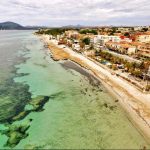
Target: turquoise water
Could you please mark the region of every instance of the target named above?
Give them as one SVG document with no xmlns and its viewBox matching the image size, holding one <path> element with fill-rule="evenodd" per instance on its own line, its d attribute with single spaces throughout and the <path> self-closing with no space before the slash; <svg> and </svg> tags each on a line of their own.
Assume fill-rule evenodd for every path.
<svg viewBox="0 0 150 150">
<path fill-rule="evenodd" d="M 35 102 L 37 97 L 45 96 L 49 96 L 49 101 L 44 104 L 42 110 L 38 111 L 32 111 L 21 119 L 10 122 L 8 122 L 7 117 L 10 117 L 9 113 L 14 111 L 16 107 L 4 106 L 9 108 L 8 114 L 6 109 L 5 111 L 3 118 L 5 118 L 5 122 L 3 121 L 0 126 L 0 130 L 4 131 L 10 129 L 12 134 L 7 133 L 0 135 L 0 148 L 12 148 L 17 149 L 24 148 L 33 149 L 37 148 L 52 149 L 138 149 L 149 146 L 129 120 L 117 102 L 107 91 L 102 84 L 92 77 L 84 70 L 77 65 L 69 61 L 54 62 L 50 57 L 49 51 L 44 48 L 43 44 L 39 39 L 39 38 L 27 31 L 21 31 L 16 33 L 13 31 L 5 32 L 5 37 L 1 42 L 7 43 L 7 38 L 11 41 L 12 39 L 12 44 L 6 48 L 9 54 L 9 59 L 12 59 L 11 63 L 7 63 L 3 60 L 4 64 L 0 66 L 3 70 L 0 77 L 3 82 L 2 86 L 9 86 L 4 82 L 13 77 L 12 83 L 15 84 L 11 89 L 18 87 L 19 92 L 23 91 L 24 95 L 20 94 L 21 96 L 16 100 L 12 102 L 13 103 L 17 104 L 17 110 L 21 105 L 21 109 L 14 113 L 14 116 L 25 110 L 31 110 L 34 108 L 30 104 L 30 99 Z M 5 104 L 8 100 L 10 105 L 11 105 L 11 101 L 10 99 L 14 92 L 17 93 L 17 91 L 13 91 L 7 100 L 5 94 L 0 97 L 1 102 L 0 107 L 3 108 L 4 98 L 5 95 Z M 12 129 L 15 126 L 25 126 L 29 127 L 24 132 L 21 132 L 16 136 L 16 129 Z M 10 134 L 11 138 L 18 138 L 17 136 L 24 136 L 16 145 L 12 139 L 11 142 L 12 145 L 5 144 L 8 142 Z M 18 72 L 12 72 L 14 65 Z M 17 40 L 17 45 L 13 45 L 13 40 Z M 4 46 L 1 43 L 0 46 Z M 0 53 L 2 51 L 0 47 Z M 4 91 L 7 91 L 6 87 Z M 6 57 L 8 56 L 5 52 Z"/>
</svg>

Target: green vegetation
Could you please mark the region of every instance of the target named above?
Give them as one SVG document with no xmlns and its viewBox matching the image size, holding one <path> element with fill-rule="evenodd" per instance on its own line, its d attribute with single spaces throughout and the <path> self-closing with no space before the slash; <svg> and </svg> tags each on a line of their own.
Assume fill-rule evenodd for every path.
<svg viewBox="0 0 150 150">
<path fill-rule="evenodd" d="M 33 99 L 32 98 L 27 106 L 26 104 L 25 110 L 24 108 L 21 112 L 9 119 L 11 123 L 12 122 L 19 120 L 20 120 L 26 117 L 29 113 L 33 112 L 37 111 L 35 112 L 40 112 L 44 110 L 43 108 L 46 102 L 47 103 L 49 99 L 49 97 L 47 96 L 41 96 L 37 97 Z"/>
<path fill-rule="evenodd" d="M 42 111 L 43 110 L 43 106 L 46 105 L 44 104 L 48 102 L 49 98 L 48 96 L 42 97 L 44 96 L 40 96 L 36 98 L 31 100 L 31 102 L 29 104 L 33 106 L 33 110 L 31 111 Z"/>
<path fill-rule="evenodd" d="M 131 35 L 127 32 L 123 34 L 125 35 L 123 36 L 129 37 Z"/>
<path fill-rule="evenodd" d="M 134 76 L 142 78 L 143 77 L 143 73 L 146 72 L 147 72 L 148 68 L 150 62 L 143 62 L 139 64 L 140 63 L 131 62 L 127 62 L 129 61 L 122 59 L 124 58 L 120 58 L 109 53 L 104 51 L 99 51 L 101 52 L 96 52 L 96 56 L 99 56 L 104 59 L 111 62 L 113 64 L 123 64 L 125 68 L 126 71 L 130 73 Z M 111 67 L 115 70 L 117 69 L 116 66 Z"/>
<path fill-rule="evenodd" d="M 113 27 L 111 32 L 109 34 L 110 36 L 115 34 L 117 32 L 117 28 L 115 27 Z"/>
<path fill-rule="evenodd" d="M 64 32 L 68 30 L 69 29 L 58 28 L 54 28 L 52 29 L 40 30 L 35 33 L 38 34 L 46 34 L 55 36 L 63 34 Z"/>
<path fill-rule="evenodd" d="M 85 45 L 89 45 L 90 43 L 90 38 L 84 38 L 82 41 Z"/>
<path fill-rule="evenodd" d="M 144 32 L 147 32 L 148 30 L 148 28 L 142 28 L 143 33 Z"/>
<path fill-rule="evenodd" d="M 14 148 L 20 141 L 28 136 L 28 133 L 25 132 L 29 129 L 30 125 L 28 124 L 24 124 L 26 125 L 10 125 L 7 127 L 9 128 L 3 131 L 0 131 L 2 135 L 3 134 L 6 135 L 8 138 L 7 142 L 5 146 L 6 147 Z"/>
<path fill-rule="evenodd" d="M 8 140 L 5 146 L 7 147 L 11 147 L 12 148 L 16 146 L 20 141 L 28 136 L 28 134 L 26 132 L 30 126 L 29 124 L 21 125 L 14 125 L 15 123 L 13 122 L 18 121 L 24 119 L 29 113 L 34 112 L 40 112 L 44 110 L 43 108 L 45 104 L 46 103 L 47 103 L 50 97 L 46 96 L 40 96 L 38 97 L 30 100 L 30 101 L 28 105 L 26 105 L 25 109 L 24 109 L 19 113 L 13 117 L 11 118 L 9 118 L 9 122 L 7 123 L 8 125 L 7 124 L 8 129 L 2 130 L 0 130 L 0 133 L 6 135 L 8 138 Z M 32 120 L 33 119 L 28 120 L 31 122 Z"/>
<path fill-rule="evenodd" d="M 0 123 L 2 123 L 9 122 L 13 116 L 17 115 L 19 113 L 23 110 L 25 106 L 31 99 L 31 93 L 29 91 L 29 87 L 20 83 L 16 83 L 12 80 L 14 79 L 9 79 L 9 80 L 1 82 L 0 85 L 0 100 L 1 104 L 0 111 Z"/>
<path fill-rule="evenodd" d="M 85 34 L 90 33 L 95 35 L 99 35 L 98 34 L 97 30 L 91 29 L 93 30 L 85 29 L 84 30 L 80 30 L 79 33 L 81 34 Z"/>
</svg>

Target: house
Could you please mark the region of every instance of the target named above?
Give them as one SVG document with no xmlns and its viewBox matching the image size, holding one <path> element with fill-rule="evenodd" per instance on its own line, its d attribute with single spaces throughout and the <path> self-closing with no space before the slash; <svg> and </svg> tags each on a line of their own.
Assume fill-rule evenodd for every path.
<svg viewBox="0 0 150 150">
<path fill-rule="evenodd" d="M 87 56 L 94 56 L 95 55 L 95 51 L 94 50 L 90 50 L 88 51 L 84 51 L 83 54 Z"/>
<path fill-rule="evenodd" d="M 150 59 L 150 53 L 141 53 L 141 55 L 142 57 Z"/>
<path fill-rule="evenodd" d="M 68 30 L 70 31 L 65 31 L 65 34 L 67 38 L 72 38 L 76 39 L 80 36 L 79 35 L 78 31 L 74 30 Z"/>
<path fill-rule="evenodd" d="M 135 53 L 136 53 L 137 49 L 135 45 L 134 47 L 131 43 L 123 42 L 118 43 L 116 42 L 107 42 L 106 45 L 107 48 L 111 50 L 113 50 L 119 52 L 123 54 L 130 54 L 128 55 Z"/>
<path fill-rule="evenodd" d="M 106 44 L 105 43 L 110 41 L 115 42 L 120 42 L 121 40 L 120 36 L 115 36 L 101 35 L 97 35 L 99 36 L 95 36 L 94 39 L 94 44 L 95 44 L 99 43 L 101 46 Z"/>
<path fill-rule="evenodd" d="M 74 45 L 75 44 L 79 44 L 79 40 L 73 40 Z"/>
<path fill-rule="evenodd" d="M 147 33 L 143 34 L 136 35 L 136 41 L 139 42 L 146 43 L 150 42 L 150 33 L 146 34 Z"/>
<path fill-rule="evenodd" d="M 72 44 L 72 46 L 73 50 L 80 51 L 80 49 L 81 49 L 79 44 Z"/>
<path fill-rule="evenodd" d="M 116 30 L 122 33 L 127 32 L 133 31 L 132 30 L 132 28 L 130 27 L 120 27 Z"/>
<path fill-rule="evenodd" d="M 134 31 L 141 31 L 143 27 L 141 26 L 136 26 L 135 28 L 134 26 Z"/>
<path fill-rule="evenodd" d="M 91 49 L 90 48 L 90 45 L 85 45 L 84 49 L 87 50 Z"/>
<path fill-rule="evenodd" d="M 120 36 L 120 38 L 121 40 L 119 41 L 123 42 L 127 42 L 131 43 L 132 42 L 132 38 L 128 38 L 125 36 Z"/>
<path fill-rule="evenodd" d="M 131 55 L 129 54 L 135 54 L 137 50 L 135 46 L 129 45 L 131 46 L 128 46 L 126 50 L 127 50 L 127 54 Z"/>
<path fill-rule="evenodd" d="M 144 44 L 140 45 L 141 46 L 137 49 L 142 52 L 150 53 L 150 44 L 146 43 L 148 44 Z"/>
</svg>

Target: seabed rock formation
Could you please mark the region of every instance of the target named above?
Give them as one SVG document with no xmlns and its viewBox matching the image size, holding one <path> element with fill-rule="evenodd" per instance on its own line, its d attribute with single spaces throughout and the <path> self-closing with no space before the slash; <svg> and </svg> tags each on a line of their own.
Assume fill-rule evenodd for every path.
<svg viewBox="0 0 150 150">
<path fill-rule="evenodd" d="M 0 123 L 4 123 L 11 122 L 12 118 L 23 110 L 25 106 L 29 101 L 31 98 L 31 93 L 29 91 L 29 87 L 20 83 L 16 83 L 12 80 L 14 79 L 12 78 L 10 79 L 9 79 L 0 83 L 0 101 L 1 105 L 0 106 Z M 5 111 L 6 110 L 8 111 Z"/>
<path fill-rule="evenodd" d="M 4 125 L 8 128 L 4 130 L 0 130 L 0 132 L 2 135 L 6 135 L 8 137 L 7 144 L 6 142 L 5 147 L 7 147 L 14 148 L 20 141 L 28 136 L 27 130 L 28 130 L 30 126 L 30 122 L 32 122 L 32 119 L 30 119 L 28 123 L 19 125 L 14 124 L 12 124 L 16 121 L 24 119 L 29 113 L 34 112 L 40 112 L 44 110 L 44 106 L 48 101 L 50 97 L 46 96 L 40 96 L 36 98 L 30 100 L 29 103 L 25 109 L 15 116 L 14 116 L 10 118 L 9 117 L 9 122 Z"/>
<path fill-rule="evenodd" d="M 28 136 L 28 133 L 25 132 L 29 129 L 30 125 L 28 124 L 24 124 L 22 125 L 8 125 L 8 129 L 7 129 L 3 131 L 1 131 L 1 133 L 6 135 L 8 138 L 7 142 L 5 146 L 7 147 L 14 148 L 20 141 Z"/>
</svg>

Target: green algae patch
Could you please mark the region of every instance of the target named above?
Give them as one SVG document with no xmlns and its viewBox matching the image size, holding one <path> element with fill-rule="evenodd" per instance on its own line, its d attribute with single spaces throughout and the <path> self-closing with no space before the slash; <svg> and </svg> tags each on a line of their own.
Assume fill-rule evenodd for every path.
<svg viewBox="0 0 150 150">
<path fill-rule="evenodd" d="M 8 137 L 7 144 L 6 142 L 5 147 L 7 147 L 14 148 L 20 141 L 28 136 L 28 133 L 25 132 L 29 129 L 30 125 L 29 124 L 25 124 L 23 125 L 10 125 L 9 124 L 8 129 L 1 131 L 0 131 L 3 136 L 3 134 L 5 135 Z"/>
<path fill-rule="evenodd" d="M 44 96 L 40 96 L 36 98 L 31 100 L 29 103 L 29 104 L 33 106 L 33 110 L 30 111 L 34 111 L 39 112 L 44 110 L 43 107 L 48 101 L 50 97 L 46 96 L 42 97 Z"/>
<path fill-rule="evenodd" d="M 9 118 L 9 122 L 12 124 L 7 123 L 5 127 L 4 124 L 2 129 L 2 126 L 0 132 L 3 136 L 4 135 L 8 137 L 7 143 L 3 146 L 6 147 L 14 148 L 22 139 L 25 139 L 28 135 L 29 134 L 25 132 L 29 129 L 30 125 L 30 123 L 23 124 L 17 125 L 15 123 L 16 121 L 23 120 L 29 113 L 34 112 L 40 112 L 44 110 L 44 106 L 48 101 L 50 97 L 46 96 L 39 96 L 39 97 L 32 99 L 22 112 L 21 112 L 15 116 L 11 118 L 11 121 Z M 31 119 L 28 121 L 30 122 L 33 120 Z"/>
<path fill-rule="evenodd" d="M 27 103 L 28 103 L 31 98 L 31 93 L 29 91 L 29 87 L 20 83 L 16 83 L 12 80 L 14 79 L 8 79 L 8 80 L 1 83 L 0 84 L 0 104 L 1 102 L 0 109 L 0 123 L 6 123 L 11 121 L 13 117 L 20 113 L 24 108 Z"/>
<path fill-rule="evenodd" d="M 39 112 L 44 110 L 44 108 L 43 108 L 46 103 L 48 102 L 49 98 L 48 96 L 40 96 L 36 98 L 35 98 L 31 100 L 30 100 L 29 104 L 26 105 L 24 110 L 12 118 L 11 121 L 12 122 L 24 119 L 29 113 L 34 112 Z"/>
<path fill-rule="evenodd" d="M 15 122 L 13 121 L 15 121 L 24 119 L 30 112 L 31 111 L 23 111 L 21 112 L 17 115 L 13 117 L 11 121 Z"/>
</svg>

